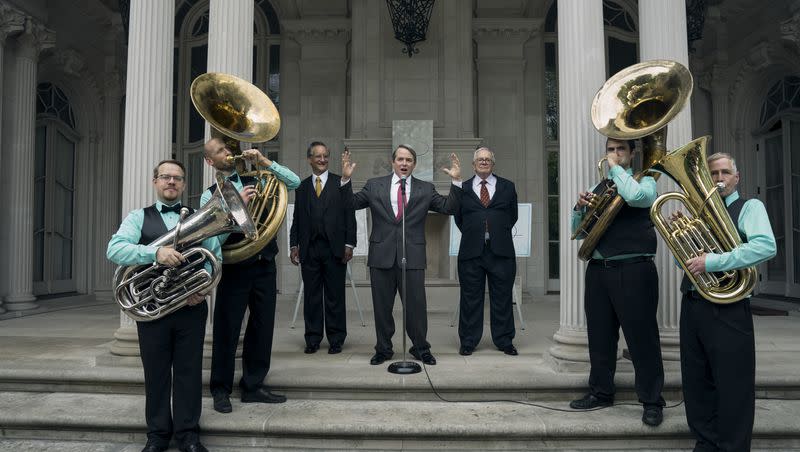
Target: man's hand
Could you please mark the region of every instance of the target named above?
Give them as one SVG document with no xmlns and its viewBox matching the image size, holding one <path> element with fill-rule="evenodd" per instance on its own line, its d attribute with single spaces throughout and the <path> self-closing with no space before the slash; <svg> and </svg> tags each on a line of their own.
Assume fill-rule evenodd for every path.
<svg viewBox="0 0 800 452">
<path fill-rule="evenodd" d="M 353 255 L 353 249 L 348 246 L 345 246 L 344 253 L 342 259 L 342 263 L 345 264 L 349 262 L 352 259 Z"/>
<path fill-rule="evenodd" d="M 186 304 L 189 306 L 193 306 L 205 301 L 207 295 L 203 294 L 195 293 L 188 296 Z"/>
<path fill-rule="evenodd" d="M 246 207 L 250 201 L 256 196 L 257 192 L 256 188 L 252 185 L 248 185 L 243 187 L 242 191 L 239 193 L 242 200 Z"/>
<path fill-rule="evenodd" d="M 451 153 L 450 156 L 451 164 L 451 168 L 442 168 L 442 171 L 449 175 L 453 181 L 460 181 L 461 179 L 460 166 L 460 162 L 457 155 L 455 153 Z"/>
<path fill-rule="evenodd" d="M 249 149 L 242 152 L 243 157 L 247 160 L 253 164 L 258 166 L 267 167 L 271 166 L 272 162 L 271 160 L 261 154 L 259 150 L 255 149 Z"/>
<path fill-rule="evenodd" d="M 686 261 L 686 266 L 690 273 L 696 276 L 702 273 L 706 273 L 706 253 L 704 253 L 699 256 L 690 259 Z"/>
<path fill-rule="evenodd" d="M 291 248 L 290 259 L 291 263 L 297 266 L 298 265 L 300 264 L 299 257 L 299 248 L 295 246 Z"/>
<path fill-rule="evenodd" d="M 342 155 L 342 180 L 348 180 L 351 178 L 352 174 L 356 167 L 356 163 L 351 162 L 351 156 L 349 151 L 346 147 Z"/>
<path fill-rule="evenodd" d="M 157 249 L 156 256 L 156 261 L 160 264 L 165 265 L 170 267 L 174 267 L 179 265 L 185 261 L 185 257 L 179 252 L 172 248 L 162 246 Z"/>
<path fill-rule="evenodd" d="M 576 203 L 577 207 L 582 208 L 583 208 L 589 205 L 594 195 L 592 192 L 588 192 L 584 191 L 585 192 L 580 192 Z"/>
<path fill-rule="evenodd" d="M 621 163 L 621 158 L 617 152 L 608 152 L 606 155 L 607 159 L 607 163 L 609 170 L 615 166 L 616 166 Z"/>
</svg>

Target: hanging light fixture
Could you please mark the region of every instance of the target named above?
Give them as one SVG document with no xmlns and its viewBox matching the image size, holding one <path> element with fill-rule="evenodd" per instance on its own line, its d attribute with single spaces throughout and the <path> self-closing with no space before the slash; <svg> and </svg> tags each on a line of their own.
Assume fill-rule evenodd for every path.
<svg viewBox="0 0 800 452">
<path fill-rule="evenodd" d="M 428 27 L 433 6 L 435 0 L 386 0 L 390 15 L 396 39 L 406 44 L 402 51 L 410 57 L 419 52 L 419 49 L 415 48 L 415 44 L 426 39 L 426 32 Z"/>
</svg>

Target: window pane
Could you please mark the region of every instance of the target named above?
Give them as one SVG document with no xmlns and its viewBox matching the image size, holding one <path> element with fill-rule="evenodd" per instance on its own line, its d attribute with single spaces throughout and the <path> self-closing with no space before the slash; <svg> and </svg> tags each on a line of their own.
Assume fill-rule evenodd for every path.
<svg viewBox="0 0 800 452">
<path fill-rule="evenodd" d="M 548 195 L 559 195 L 559 158 L 558 160 L 559 155 L 558 152 L 548 152 Z"/>
<path fill-rule="evenodd" d="M 280 103 L 280 45 L 271 45 L 269 49 L 269 74 L 268 85 L 267 87 L 269 96 L 277 108 L 279 109 Z"/>
<path fill-rule="evenodd" d="M 205 121 L 199 114 L 191 103 L 190 97 L 186 95 L 186 101 L 189 105 L 189 131 L 188 142 L 194 142 L 204 140 L 205 126 Z M 206 72 L 208 51 L 208 45 L 204 45 L 191 48 L 191 80 Z"/>
<path fill-rule="evenodd" d="M 765 140 L 765 161 L 766 183 L 767 187 L 775 187 L 783 185 L 783 161 L 782 136 L 778 135 Z"/>
<path fill-rule="evenodd" d="M 608 71 L 607 78 L 623 69 L 638 62 L 638 53 L 636 43 L 624 41 L 610 36 L 608 38 Z"/>
<path fill-rule="evenodd" d="M 558 140 L 558 90 L 557 57 L 556 47 L 555 43 L 549 42 L 545 44 L 545 99 L 546 139 L 550 141 L 554 141 Z"/>
<path fill-rule="evenodd" d="M 786 257 L 785 252 L 786 240 L 783 238 L 778 239 L 776 236 L 777 255 L 772 259 L 767 261 L 768 275 L 770 281 L 786 281 Z"/>
<path fill-rule="evenodd" d="M 33 242 L 34 261 L 33 272 L 33 281 L 38 282 L 44 280 L 44 230 L 39 231 L 34 233 Z"/>
<path fill-rule="evenodd" d="M 549 250 L 548 254 L 549 262 L 549 279 L 557 279 L 560 277 L 559 266 L 559 244 L 550 242 L 549 245 Z"/>
<path fill-rule="evenodd" d="M 784 198 L 784 193 L 783 186 L 772 188 L 766 190 L 767 211 L 775 236 L 783 238 L 785 235 L 785 230 L 784 223 L 785 219 Z"/>
<path fill-rule="evenodd" d="M 187 160 L 188 184 L 187 191 L 189 195 L 188 204 L 189 205 L 196 209 L 200 209 L 200 198 L 205 188 L 203 185 L 203 170 L 204 162 L 202 152 L 195 152 L 187 155 Z"/>
<path fill-rule="evenodd" d="M 558 197 L 548 197 L 548 239 L 552 241 L 559 241 L 559 217 L 558 213 L 559 201 Z"/>
</svg>

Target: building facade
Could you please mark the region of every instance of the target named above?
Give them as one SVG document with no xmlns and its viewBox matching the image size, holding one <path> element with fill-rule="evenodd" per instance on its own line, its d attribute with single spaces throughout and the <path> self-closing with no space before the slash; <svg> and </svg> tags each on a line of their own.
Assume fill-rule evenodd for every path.
<svg viewBox="0 0 800 452">
<path fill-rule="evenodd" d="M 208 128 L 192 106 L 187 89 L 195 76 L 206 71 L 228 72 L 252 81 L 272 98 L 281 113 L 282 127 L 277 138 L 258 147 L 305 178 L 310 173 L 304 156 L 307 144 L 318 139 L 330 145 L 334 172 L 347 146 L 360 166 L 354 181 L 356 189 L 369 178 L 389 172 L 393 120 L 433 120 L 433 168 L 445 166 L 450 152 L 458 153 L 468 178 L 472 153 L 478 143 L 492 147 L 497 154 L 497 173 L 516 182 L 520 202 L 532 203 L 532 256 L 517 262 L 522 290 L 534 295 L 560 291 L 562 311 L 552 355 L 557 360 L 581 360 L 586 348 L 582 301 L 584 265 L 576 259 L 577 244 L 569 240 L 569 213 L 577 192 L 597 182 L 594 167 L 602 152 L 604 139 L 591 126 L 588 113 L 593 95 L 606 78 L 621 68 L 643 60 L 665 58 L 686 63 L 695 77 L 691 103 L 669 127 L 670 149 L 704 134 L 712 135 L 711 150 L 733 153 L 742 173 L 741 192 L 765 202 L 778 240 L 778 257 L 761 267 L 760 293 L 798 298 L 800 287 L 800 1 L 780 1 L 766 9 L 751 1 L 563 0 L 436 0 L 420 52 L 409 58 L 394 35 L 386 3 L 374 0 L 71 0 L 0 0 L 1 156 L 0 198 L 8 213 L 0 226 L 0 312 L 36 309 L 38 298 L 81 295 L 110 301 L 113 268 L 104 257 L 107 241 L 126 212 L 152 202 L 149 172 L 157 161 L 175 156 L 187 163 L 189 182 L 185 202 L 194 205 L 211 178 L 200 157 Z M 431 284 L 456 289 L 456 260 L 448 255 L 449 219 L 431 213 L 426 233 Z M 660 320 L 666 348 L 677 345 L 678 273 L 662 243 L 658 260 L 662 283 Z M 279 260 L 279 291 L 294 293 L 300 281 L 296 269 L 284 254 Z M 353 266 L 355 280 L 367 285 L 366 258 L 358 257 Z M 433 182 L 444 192 L 450 181 L 439 172 Z M 123 316 L 118 340 L 134 330 Z M 286 233 L 280 232 L 279 246 L 286 250 Z M 675 187 L 659 181 L 661 192 Z"/>
</svg>

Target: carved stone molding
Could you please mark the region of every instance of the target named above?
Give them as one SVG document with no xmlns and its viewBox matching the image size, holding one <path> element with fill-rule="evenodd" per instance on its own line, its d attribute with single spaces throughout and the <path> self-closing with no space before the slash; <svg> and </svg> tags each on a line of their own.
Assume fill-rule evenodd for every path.
<svg viewBox="0 0 800 452">
<path fill-rule="evenodd" d="M 789 41 L 793 42 L 796 46 L 800 46 L 800 13 L 795 13 L 792 17 L 786 20 L 781 22 L 780 26 L 780 30 L 782 38 Z"/>
<path fill-rule="evenodd" d="M 522 19 L 500 18 L 481 18 L 473 20 L 472 30 L 474 39 L 479 42 L 484 41 L 499 41 L 522 44 L 530 38 L 541 31 L 543 20 L 539 19 Z"/>
<path fill-rule="evenodd" d="M 55 44 L 55 32 L 47 28 L 40 22 L 30 17 L 26 17 L 25 25 L 25 29 L 23 33 L 16 38 L 19 44 L 20 56 L 27 57 L 36 60 L 42 51 L 53 48 Z"/>
<path fill-rule="evenodd" d="M 26 18 L 25 14 L 9 5 L 4 1 L 0 1 L 0 45 L 4 45 L 5 41 L 7 37 L 18 33 L 24 31 L 25 22 Z"/>
<path fill-rule="evenodd" d="M 81 54 L 81 53 L 73 49 L 65 49 L 53 54 L 50 58 L 60 67 L 62 72 L 73 77 L 78 77 L 82 76 L 87 67 L 86 59 Z"/>
<path fill-rule="evenodd" d="M 342 18 L 340 19 L 315 19 L 293 20 L 286 20 L 282 22 L 282 34 L 296 41 L 302 45 L 310 43 L 318 44 L 323 43 L 347 42 L 350 38 L 351 26 L 349 19 Z"/>
<path fill-rule="evenodd" d="M 776 50 L 773 42 L 762 41 L 754 46 L 746 56 L 742 58 L 739 68 L 736 75 L 731 84 L 728 94 L 728 98 L 732 101 L 737 94 L 741 86 L 748 75 L 766 68 L 774 63 Z"/>
</svg>

